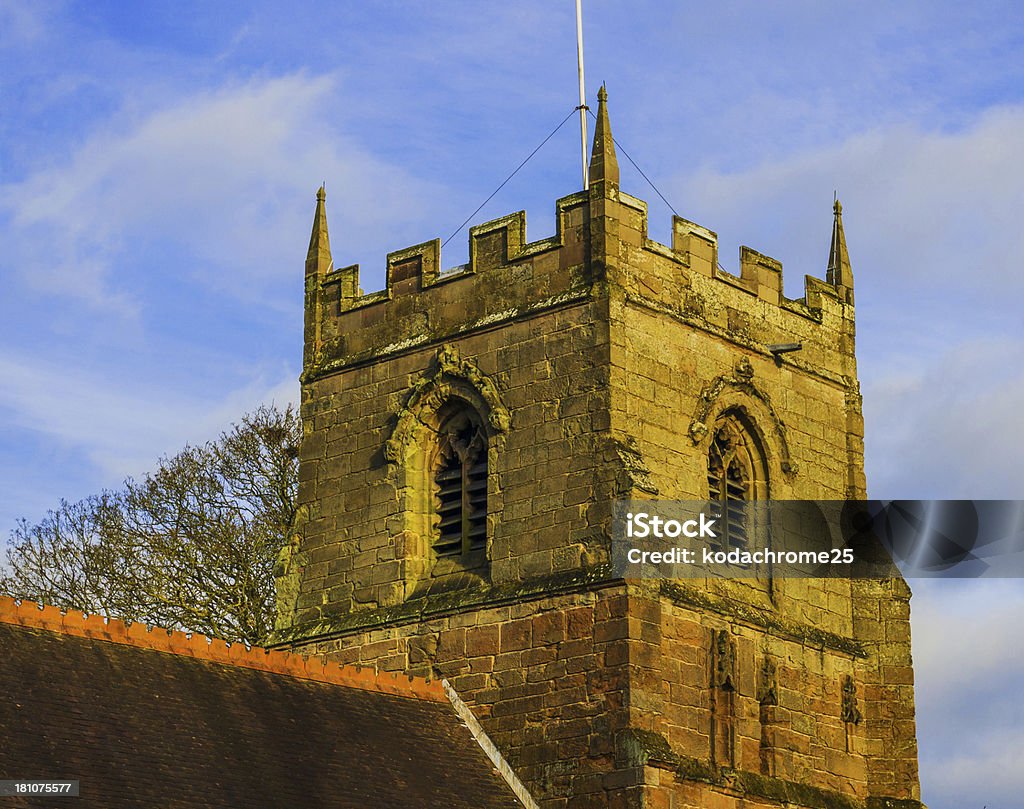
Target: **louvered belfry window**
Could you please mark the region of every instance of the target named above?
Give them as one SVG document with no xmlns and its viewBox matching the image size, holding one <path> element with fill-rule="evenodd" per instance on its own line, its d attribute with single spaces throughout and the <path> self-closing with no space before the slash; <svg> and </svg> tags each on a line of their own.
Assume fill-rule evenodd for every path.
<svg viewBox="0 0 1024 809">
<path fill-rule="evenodd" d="M 438 435 L 438 450 L 434 468 L 435 500 L 438 522 L 433 548 L 437 557 L 469 560 L 484 555 L 486 548 L 487 489 L 488 477 L 486 435 L 475 413 L 470 408 L 459 408 L 442 420 Z"/>
<path fill-rule="evenodd" d="M 754 481 L 753 460 L 747 437 L 733 419 L 727 419 L 716 428 L 709 453 L 708 464 L 708 477 L 709 497 L 714 515 L 719 519 L 721 541 L 718 545 L 726 550 L 734 548 L 743 549 L 748 546 L 749 516 L 747 503 L 754 497 L 753 487 Z"/>
</svg>

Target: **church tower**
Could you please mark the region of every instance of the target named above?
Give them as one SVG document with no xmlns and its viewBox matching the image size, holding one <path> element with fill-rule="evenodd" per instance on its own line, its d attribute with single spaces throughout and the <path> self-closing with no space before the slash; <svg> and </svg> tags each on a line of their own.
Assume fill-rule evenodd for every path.
<svg viewBox="0 0 1024 809">
<path fill-rule="evenodd" d="M 587 190 L 557 200 L 554 236 L 529 242 L 522 211 L 470 229 L 469 264 L 443 273 L 438 239 L 388 254 L 386 289 L 364 295 L 357 266 L 334 268 L 321 188 L 306 265 L 299 524 L 279 563 L 276 646 L 386 670 L 448 679 L 542 807 L 920 808 L 909 630 L 909 590 L 902 580 L 657 581 L 614 578 L 609 554 L 613 504 L 619 500 L 839 500 L 865 497 L 861 406 L 854 351 L 853 282 L 838 201 L 825 280 L 807 276 L 803 299 L 784 298 L 780 263 L 744 246 L 738 276 L 719 268 L 715 232 L 676 216 L 669 246 L 648 239 L 646 203 L 621 191 L 606 96 L 602 87 Z M 797 343 L 802 350 L 779 354 L 778 345 Z"/>
</svg>

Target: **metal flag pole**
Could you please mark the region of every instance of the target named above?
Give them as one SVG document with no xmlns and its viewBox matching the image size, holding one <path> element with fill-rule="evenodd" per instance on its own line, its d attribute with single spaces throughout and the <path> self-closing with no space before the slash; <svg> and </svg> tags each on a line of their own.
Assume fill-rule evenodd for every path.
<svg viewBox="0 0 1024 809">
<path fill-rule="evenodd" d="M 579 104 L 578 108 L 580 119 L 582 168 L 583 186 L 584 190 L 589 189 L 587 159 L 587 126 L 586 115 L 587 111 L 584 78 L 583 41 L 581 0 L 576 0 L 576 21 L 579 88 Z"/>
</svg>

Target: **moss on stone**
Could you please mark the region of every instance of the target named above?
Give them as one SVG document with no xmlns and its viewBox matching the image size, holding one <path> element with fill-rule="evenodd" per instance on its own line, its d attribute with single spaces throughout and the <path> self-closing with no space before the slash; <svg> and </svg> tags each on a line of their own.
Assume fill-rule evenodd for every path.
<svg viewBox="0 0 1024 809">
<path fill-rule="evenodd" d="M 545 576 L 536 577 L 517 582 L 432 594 L 410 600 L 398 605 L 374 609 L 359 610 L 335 616 L 323 615 L 320 619 L 292 626 L 274 633 L 267 648 L 296 645 L 386 626 L 414 623 L 483 607 L 491 607 L 595 589 L 595 585 L 609 586 L 623 581 L 613 579 L 610 564 L 601 564 Z"/>
</svg>

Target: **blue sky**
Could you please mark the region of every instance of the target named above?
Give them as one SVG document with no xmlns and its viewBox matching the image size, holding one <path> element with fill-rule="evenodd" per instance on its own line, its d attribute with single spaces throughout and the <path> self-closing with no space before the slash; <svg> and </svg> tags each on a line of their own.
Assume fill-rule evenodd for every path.
<svg viewBox="0 0 1024 809">
<path fill-rule="evenodd" d="M 382 287 L 385 252 L 450 233 L 577 103 L 573 0 L 526 2 L 57 3 L 0 1 L 0 459 L 0 529 L 148 470 L 159 455 L 208 439 L 260 401 L 295 401 L 301 350 L 301 274 L 316 186 L 326 180 L 334 261 L 361 264 L 364 289 Z M 834 188 L 840 194 L 857 287 L 860 379 L 866 400 L 868 486 L 874 497 L 1019 498 L 1024 487 L 1024 314 L 1024 227 L 1024 15 L 1014 3 L 752 3 L 586 2 L 585 33 L 589 95 L 607 81 L 614 134 L 682 215 L 719 232 L 722 264 L 734 270 L 741 242 L 784 262 L 787 293 L 798 296 L 804 273 L 824 274 Z M 1006 582 L 920 582 L 913 604 L 925 800 L 935 809 L 1011 806 L 1024 788 L 1024 710 L 1021 706 L 1024 588 Z M 531 239 L 553 232 L 553 201 L 580 187 L 578 130 L 568 123 L 475 220 L 526 208 Z M 623 159 L 623 189 L 650 201 L 652 237 L 667 240 L 671 213 Z M 462 234 L 443 251 L 446 267 L 466 260 Z"/>
</svg>

